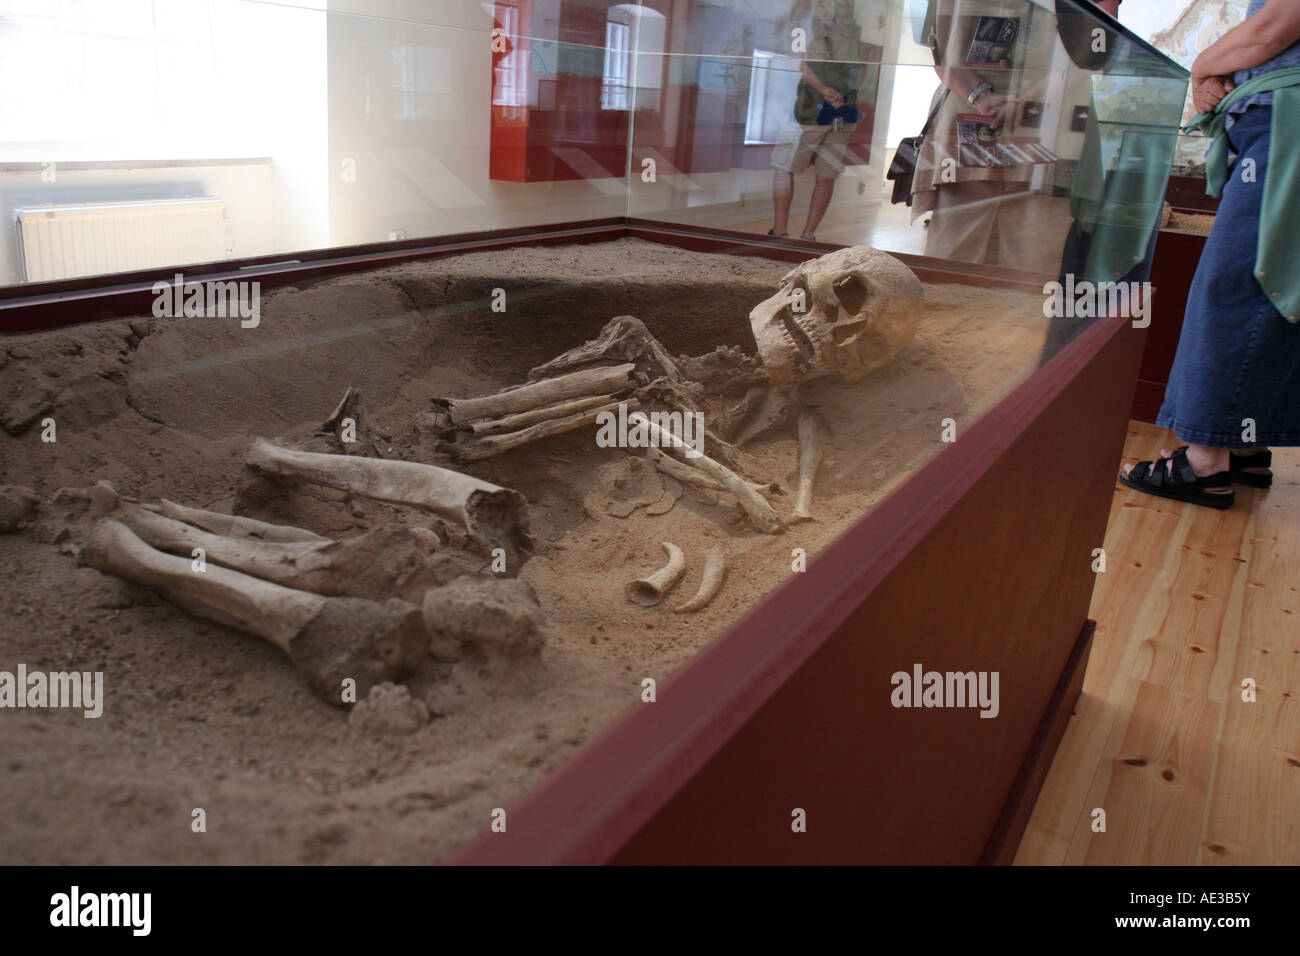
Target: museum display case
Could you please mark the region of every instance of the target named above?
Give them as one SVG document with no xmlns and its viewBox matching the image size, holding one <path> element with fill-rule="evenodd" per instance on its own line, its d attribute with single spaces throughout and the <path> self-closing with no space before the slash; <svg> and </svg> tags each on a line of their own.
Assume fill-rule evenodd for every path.
<svg viewBox="0 0 1300 956">
<path fill-rule="evenodd" d="M 46 158 L 16 135 L 0 158 L 16 230 L 0 257 L 0 462 L 10 487 L 0 553 L 31 603 L 60 611 L 3 637 L 9 656 L 104 671 L 106 720 L 42 733 L 63 793 L 26 824 L 33 844 L 72 813 L 114 837 L 99 852 L 109 862 L 1009 862 L 1080 687 L 1092 632 L 1088 607 L 1150 307 L 1149 277 L 1188 74 L 1083 0 L 467 0 L 268 5 L 231 0 L 204 25 L 165 3 L 155 74 L 182 84 L 192 63 L 194 104 L 238 73 L 236 156 L 200 130 L 197 146 L 140 132 L 177 95 L 135 70 L 137 112 L 113 138 L 64 134 L 66 152 Z M 76 19 L 0 23 L 0 42 L 73 43 L 108 59 L 114 43 Z M 161 828 L 201 797 L 240 823 L 197 850 Z M 332 628 L 377 634 L 378 658 L 360 662 L 311 629 L 331 615 Z M 105 797 L 106 775 L 146 781 L 152 816 Z M 911 190 L 895 191 L 898 141 L 925 129 Z M 252 54 L 288 33 L 300 41 L 272 68 Z M 347 716 L 325 701 L 352 676 L 362 692 Z M 195 585 L 190 548 L 203 547 L 213 573 Z M 802 237 L 810 202 L 825 206 L 813 239 Z M 93 740 L 95 768 L 77 763 Z"/>
</svg>

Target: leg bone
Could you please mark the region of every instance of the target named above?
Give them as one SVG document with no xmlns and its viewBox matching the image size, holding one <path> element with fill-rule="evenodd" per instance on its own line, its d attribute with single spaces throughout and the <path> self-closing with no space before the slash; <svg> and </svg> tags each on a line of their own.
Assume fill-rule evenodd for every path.
<svg viewBox="0 0 1300 956">
<path fill-rule="evenodd" d="M 121 521 L 150 546 L 172 554 L 190 556 L 195 548 L 203 548 L 206 561 L 285 586 L 326 596 L 345 596 L 383 600 L 394 595 L 418 602 L 427 588 L 438 582 L 438 575 L 428 557 L 437 536 L 424 536 L 402 525 L 386 525 L 357 537 L 338 541 L 326 539 L 312 542 L 270 542 L 216 535 L 139 507 L 123 507 Z"/>
<path fill-rule="evenodd" d="M 82 557 L 98 570 L 179 595 L 185 600 L 205 606 L 285 651 L 316 693 L 329 703 L 342 707 L 342 680 L 355 679 L 360 700 L 374 684 L 399 678 L 414 668 L 427 652 L 429 639 L 418 607 L 396 599 L 378 602 L 355 598 L 325 597 L 288 588 L 215 565 L 197 573 L 188 558 L 165 554 L 150 547 L 120 522 L 104 519 L 96 525 Z"/>
<path fill-rule="evenodd" d="M 257 438 L 246 459 L 250 467 L 279 479 L 319 484 L 382 501 L 418 508 L 459 523 L 483 549 L 498 545 L 506 549 L 509 566 L 515 567 L 522 555 L 531 553 L 533 545 L 528 530 L 526 500 L 522 494 L 452 470 L 415 462 L 293 451 Z"/>
<path fill-rule="evenodd" d="M 242 516 L 225 514 L 186 507 L 165 499 L 158 504 L 142 506 L 164 516 L 221 536 L 236 538 L 246 538 L 269 542 L 314 542 L 321 543 L 331 540 L 306 530 L 288 525 L 277 525 Z"/>
</svg>

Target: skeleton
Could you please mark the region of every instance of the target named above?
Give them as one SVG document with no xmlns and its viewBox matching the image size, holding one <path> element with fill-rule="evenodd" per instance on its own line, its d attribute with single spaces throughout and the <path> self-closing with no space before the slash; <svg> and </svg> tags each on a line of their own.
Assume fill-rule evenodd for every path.
<svg viewBox="0 0 1300 956">
<path fill-rule="evenodd" d="M 730 492 L 759 531 L 777 534 L 785 525 L 768 501 L 774 486 L 746 476 L 740 446 L 791 419 L 799 420 L 799 491 L 791 521 L 811 520 L 812 489 L 828 430 L 824 421 L 805 408 L 805 384 L 830 375 L 850 384 L 890 362 L 910 342 L 918 326 L 923 295 L 919 279 L 897 259 L 869 246 L 845 248 L 800 265 L 784 276 L 776 293 L 754 307 L 749 316 L 759 361 L 722 347 L 706 356 L 673 358 L 637 318 L 623 315 L 611 321 L 598 337 L 532 370 L 529 383 L 473 400 L 439 399 L 434 402 L 444 417 L 438 440 L 449 453 L 468 460 L 498 453 L 541 437 L 590 425 L 602 413 L 625 403 L 632 419 L 645 420 L 656 442 L 646 453 L 663 473 L 701 489 Z M 682 455 L 682 439 L 652 420 L 656 411 L 694 413 L 707 395 L 743 394 L 723 416 L 735 437 L 731 445 L 709 430 L 705 434 L 714 456 Z M 525 406 L 531 413 L 525 428 L 509 414 Z M 492 435 L 497 441 L 486 445 L 483 435 Z"/>
<path fill-rule="evenodd" d="M 919 321 L 921 284 L 902 263 L 874 249 L 854 246 L 801 265 L 785 276 L 778 291 L 749 314 L 758 358 L 725 346 L 703 356 L 674 358 L 634 316 L 618 316 L 594 339 L 532 370 L 526 383 L 488 396 L 435 400 L 430 418 L 439 446 L 461 460 L 485 459 L 547 436 L 589 426 L 603 413 L 620 409 L 652 439 L 646 461 L 665 476 L 708 493 L 730 493 L 759 532 L 776 534 L 791 522 L 811 519 L 812 491 L 828 429 L 816 411 L 806 407 L 804 384 L 830 374 L 850 384 L 893 359 L 912 337 Z M 187 611 L 260 636 L 286 652 L 318 696 L 344 706 L 342 684 L 352 678 L 360 700 L 374 685 L 409 675 L 421 660 L 457 661 L 467 649 L 490 664 L 537 651 L 543 640 L 535 597 L 522 581 L 469 576 L 429 530 L 389 524 L 347 541 L 335 541 L 307 530 L 163 502 L 145 506 L 116 501 L 114 515 L 98 521 L 82 554 L 88 565 L 153 588 Z M 245 459 L 249 475 L 285 488 L 316 485 L 432 514 L 461 532 L 471 551 L 504 555 L 510 576 L 533 551 L 524 498 L 517 492 L 441 466 L 381 458 L 367 431 L 358 393 L 351 388 L 310 442 L 344 454 L 291 449 L 257 438 Z M 798 491 L 791 521 L 782 521 L 772 503 L 782 490 L 773 482 L 754 479 L 744 444 L 789 420 L 799 421 Z M 667 565 L 627 586 L 628 599 L 646 606 L 658 605 L 687 570 L 684 552 L 666 541 Z M 703 402 L 739 399 L 722 414 L 722 429 L 735 443 L 705 429 L 710 455 L 688 445 L 673 424 L 700 413 Z M 708 549 L 697 594 L 673 609 L 680 614 L 700 611 L 717 595 L 727 569 L 722 547 Z M 197 553 L 212 563 L 199 570 L 190 561 Z"/>
</svg>

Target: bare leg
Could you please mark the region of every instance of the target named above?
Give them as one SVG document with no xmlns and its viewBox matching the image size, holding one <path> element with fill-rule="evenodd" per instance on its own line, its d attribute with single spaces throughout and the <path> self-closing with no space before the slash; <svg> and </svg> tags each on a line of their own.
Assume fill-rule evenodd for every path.
<svg viewBox="0 0 1300 956">
<path fill-rule="evenodd" d="M 788 233 L 788 221 L 794 186 L 794 179 L 793 174 L 779 169 L 774 169 L 773 180 L 774 226 L 772 232 L 778 236 Z"/>
<path fill-rule="evenodd" d="M 1189 444 L 1187 455 L 1188 462 L 1197 476 L 1202 477 L 1228 471 L 1230 466 L 1229 449 L 1219 449 L 1193 444 Z M 1129 474 L 1136 465 L 1127 463 L 1124 467 L 1125 474 Z M 1162 449 L 1162 458 L 1168 460 L 1172 454 L 1167 450 Z"/>
<path fill-rule="evenodd" d="M 815 181 L 815 185 L 812 193 L 807 221 L 803 234 L 805 238 L 812 237 L 829 206 L 835 186 L 835 178 L 826 179 L 818 177 Z"/>
</svg>

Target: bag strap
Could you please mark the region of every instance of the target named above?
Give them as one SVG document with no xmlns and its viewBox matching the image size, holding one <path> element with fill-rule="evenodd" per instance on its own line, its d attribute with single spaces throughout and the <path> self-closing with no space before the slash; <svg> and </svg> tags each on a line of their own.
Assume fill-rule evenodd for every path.
<svg viewBox="0 0 1300 956">
<path fill-rule="evenodd" d="M 950 92 L 946 87 L 944 93 L 930 113 L 917 139 L 923 139 L 928 133 L 944 104 Z"/>
</svg>

